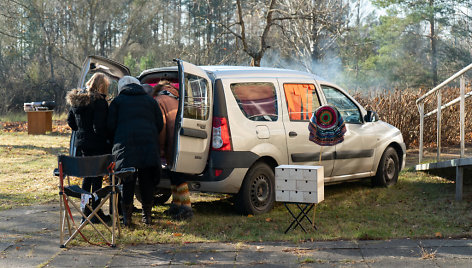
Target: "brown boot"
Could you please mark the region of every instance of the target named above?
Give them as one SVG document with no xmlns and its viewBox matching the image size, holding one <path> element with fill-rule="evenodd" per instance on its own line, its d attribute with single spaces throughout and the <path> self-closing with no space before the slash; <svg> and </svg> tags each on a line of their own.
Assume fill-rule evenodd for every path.
<svg viewBox="0 0 472 268">
<path fill-rule="evenodd" d="M 152 218 L 151 213 L 152 207 L 152 203 L 150 204 L 142 204 L 142 222 L 146 224 L 147 225 L 151 225 L 152 223 Z"/>
</svg>

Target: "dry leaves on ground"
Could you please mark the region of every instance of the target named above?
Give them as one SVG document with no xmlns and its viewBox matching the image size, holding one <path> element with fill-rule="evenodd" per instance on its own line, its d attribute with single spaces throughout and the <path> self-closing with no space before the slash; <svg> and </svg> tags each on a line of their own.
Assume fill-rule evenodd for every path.
<svg viewBox="0 0 472 268">
<path fill-rule="evenodd" d="M 17 122 L 0 122 L 0 129 L 5 132 L 27 132 L 28 130 L 28 126 L 27 122 L 21 121 Z M 53 120 L 52 125 L 52 132 L 56 133 L 65 134 L 72 132 L 70 128 L 67 124 L 66 120 Z"/>
</svg>

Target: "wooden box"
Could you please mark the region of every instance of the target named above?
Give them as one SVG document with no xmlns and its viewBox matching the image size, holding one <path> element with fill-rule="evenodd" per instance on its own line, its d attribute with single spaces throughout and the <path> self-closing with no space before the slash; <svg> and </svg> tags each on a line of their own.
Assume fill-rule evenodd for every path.
<svg viewBox="0 0 472 268">
<path fill-rule="evenodd" d="M 52 130 L 52 110 L 45 110 L 43 111 L 27 111 L 28 129 L 28 134 L 44 134 L 47 132 L 51 132 Z"/>
</svg>

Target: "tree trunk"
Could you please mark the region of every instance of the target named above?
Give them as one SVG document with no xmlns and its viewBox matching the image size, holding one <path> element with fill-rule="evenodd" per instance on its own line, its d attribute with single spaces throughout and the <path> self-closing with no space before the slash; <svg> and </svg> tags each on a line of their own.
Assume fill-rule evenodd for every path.
<svg viewBox="0 0 472 268">
<path fill-rule="evenodd" d="M 437 85 L 438 83 L 437 59 L 437 51 L 436 47 L 437 41 L 435 34 L 435 17 L 433 8 L 434 6 L 434 0 L 429 0 L 429 5 L 431 9 L 431 13 L 429 18 L 430 26 L 430 34 L 431 54 L 431 67 L 433 83 L 433 87 Z"/>
<path fill-rule="evenodd" d="M 273 22 L 273 15 L 275 11 L 275 7 L 277 0 L 271 0 L 268 7 L 266 19 L 265 23 L 266 23 L 264 30 L 260 39 L 260 46 L 258 49 L 250 48 L 247 41 L 246 36 L 246 31 L 245 24 L 243 18 L 241 0 L 236 0 L 237 7 L 239 23 L 241 31 L 240 39 L 241 39 L 243 46 L 243 50 L 252 58 L 250 65 L 260 67 L 261 60 L 264 55 L 266 50 L 270 47 L 267 42 L 268 35 Z"/>
</svg>

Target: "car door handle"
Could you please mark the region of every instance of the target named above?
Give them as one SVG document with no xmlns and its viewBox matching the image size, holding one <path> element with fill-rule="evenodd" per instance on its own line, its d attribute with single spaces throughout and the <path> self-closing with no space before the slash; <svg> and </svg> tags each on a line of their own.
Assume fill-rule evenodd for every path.
<svg viewBox="0 0 472 268">
<path fill-rule="evenodd" d="M 292 131 L 290 131 L 289 134 L 290 137 L 296 137 L 298 134 L 296 132 Z"/>
<path fill-rule="evenodd" d="M 182 128 L 180 131 L 180 133 L 182 136 L 186 136 L 195 138 L 206 139 L 208 136 L 206 132 L 202 130 L 193 129 L 187 128 Z"/>
</svg>

